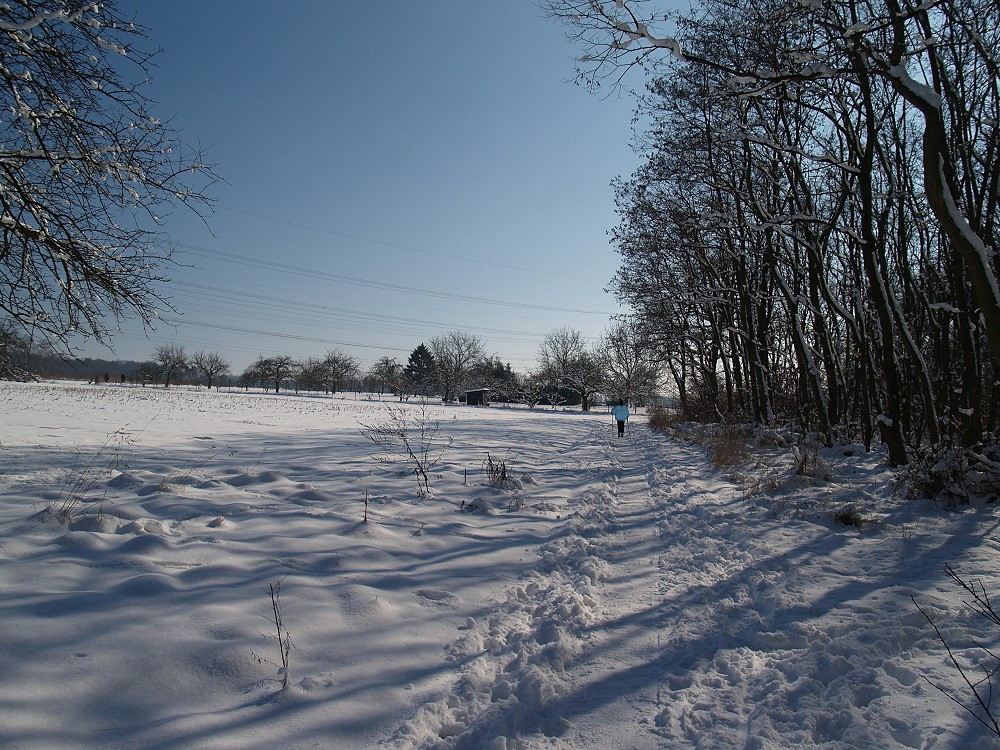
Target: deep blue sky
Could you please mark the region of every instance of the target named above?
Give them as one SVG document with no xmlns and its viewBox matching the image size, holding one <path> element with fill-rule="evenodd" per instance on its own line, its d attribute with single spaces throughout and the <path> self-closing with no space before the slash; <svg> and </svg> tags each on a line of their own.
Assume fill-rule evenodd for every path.
<svg viewBox="0 0 1000 750">
<path fill-rule="evenodd" d="M 218 208 L 205 225 L 180 210 L 168 218 L 167 229 L 179 248 L 176 260 L 191 267 L 172 269 L 168 292 L 183 315 L 180 326 L 161 325 L 151 334 L 129 329 L 114 339 L 117 357 L 145 360 L 161 342 L 222 352 L 238 372 L 258 355 L 321 356 L 332 347 L 351 351 L 367 365 L 385 354 L 404 361 L 414 346 L 450 329 L 466 329 L 484 338 L 487 350 L 522 371 L 532 367 L 541 336 L 566 325 L 596 338 L 619 307 L 604 290 L 618 266 L 606 232 L 616 224 L 611 180 L 630 173 L 639 162 L 629 147 L 633 102 L 626 98 L 601 99 L 572 83 L 574 50 L 561 28 L 527 0 L 482 3 L 465 0 L 264 3 L 257 0 L 120 0 L 119 5 L 149 30 L 152 45 L 163 48 L 148 92 L 186 141 L 208 147 L 208 159 L 227 182 L 217 187 Z M 86 355 L 108 356 L 106 349 L 87 347 Z"/>
</svg>

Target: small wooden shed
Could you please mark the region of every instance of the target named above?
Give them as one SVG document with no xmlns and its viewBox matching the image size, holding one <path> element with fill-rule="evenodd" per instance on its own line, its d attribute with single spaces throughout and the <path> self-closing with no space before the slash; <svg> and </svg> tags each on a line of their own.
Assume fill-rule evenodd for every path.
<svg viewBox="0 0 1000 750">
<path fill-rule="evenodd" d="M 470 406 L 489 406 L 489 388 L 479 388 L 464 391 L 465 395 L 466 404 Z"/>
</svg>

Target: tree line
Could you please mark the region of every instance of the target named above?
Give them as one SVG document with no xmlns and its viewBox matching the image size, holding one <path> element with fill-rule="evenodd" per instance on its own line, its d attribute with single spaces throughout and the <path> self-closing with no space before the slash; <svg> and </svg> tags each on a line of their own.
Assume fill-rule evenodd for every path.
<svg viewBox="0 0 1000 750">
<path fill-rule="evenodd" d="M 28 379 L 32 373 L 85 376 L 98 382 L 111 381 L 169 386 L 184 383 L 199 383 L 209 388 L 226 385 L 275 391 L 290 390 L 333 394 L 345 390 L 395 395 L 402 401 L 416 396 L 458 400 L 469 388 L 488 388 L 494 401 L 557 405 L 577 405 L 588 411 L 597 396 L 645 404 L 660 393 L 661 369 L 650 357 L 650 341 L 636 319 L 615 321 L 594 344 L 589 344 L 579 331 L 566 327 L 553 330 L 542 338 L 536 357 L 536 366 L 527 372 L 516 372 L 496 355 L 488 355 L 481 337 L 457 329 L 415 346 L 405 362 L 384 356 L 365 370 L 357 358 L 339 349 L 330 350 L 325 356 L 300 360 L 285 354 L 260 355 L 240 373 L 233 372 L 232 363 L 219 353 L 202 349 L 190 354 L 183 345 L 175 343 L 157 346 L 148 362 L 81 361 L 72 373 L 65 372 L 66 360 L 26 340 L 11 323 L 0 322 L 0 379 Z"/>
<path fill-rule="evenodd" d="M 578 405 L 585 411 L 590 409 L 596 396 L 626 400 L 631 403 L 645 402 L 659 394 L 661 369 L 649 357 L 649 342 L 634 319 L 615 322 L 594 345 L 589 345 L 579 331 L 561 327 L 544 336 L 539 347 L 536 367 L 525 373 L 518 373 L 496 356 L 488 355 L 482 338 L 457 329 L 415 346 L 404 364 L 392 357 L 382 357 L 364 371 L 358 359 L 341 350 L 330 350 L 325 357 L 298 360 L 288 355 L 261 355 L 239 375 L 232 373 L 230 363 L 216 353 L 201 351 L 189 357 L 182 346 L 175 344 L 160 346 L 155 350 L 151 375 L 166 386 L 192 375 L 210 388 L 215 383 L 275 391 L 288 390 L 330 393 L 347 390 L 393 395 L 403 401 L 415 397 L 439 397 L 446 402 L 459 400 L 469 388 L 487 388 L 495 401 L 557 405 Z"/>
<path fill-rule="evenodd" d="M 827 441 L 883 442 L 892 465 L 904 464 L 916 453 L 956 448 L 997 469 L 984 446 L 996 445 L 1000 404 L 994 393 L 1000 377 L 1000 289 L 997 284 L 997 252 L 1000 244 L 1000 6 L 993 0 L 936 0 L 914 5 L 890 0 L 830 0 L 796 3 L 761 0 L 705 0 L 688 13 L 670 19 L 653 3 L 635 1 L 551 0 L 549 10 L 568 24 L 586 49 L 579 75 L 595 87 L 640 66 L 649 73 L 639 107 L 644 164 L 629 178 L 618 181 L 616 198 L 620 221 L 612 236 L 623 263 L 613 287 L 648 329 L 688 417 L 747 419 L 766 425 L 790 419 Z M 675 36 L 657 35 L 671 19 Z"/>
</svg>

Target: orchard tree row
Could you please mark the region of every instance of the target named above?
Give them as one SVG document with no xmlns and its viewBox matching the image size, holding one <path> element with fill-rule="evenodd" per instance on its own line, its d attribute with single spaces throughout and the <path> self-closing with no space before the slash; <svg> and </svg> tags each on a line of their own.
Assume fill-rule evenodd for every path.
<svg viewBox="0 0 1000 750">
<path fill-rule="evenodd" d="M 660 370 L 649 358 L 648 342 L 632 320 L 615 322 L 593 346 L 588 345 L 580 332 L 569 328 L 556 329 L 544 337 L 538 350 L 535 368 L 525 373 L 516 373 L 497 358 L 486 356 L 481 339 L 465 332 L 455 331 L 416 347 L 403 365 L 392 358 L 381 358 L 368 374 L 380 392 L 391 391 L 402 399 L 412 395 L 440 394 L 445 401 L 453 400 L 467 388 L 490 388 L 492 400 L 529 404 L 532 408 L 540 403 L 580 405 L 582 410 L 589 410 L 595 396 L 626 400 L 632 403 L 648 401 L 659 393 Z"/>
<path fill-rule="evenodd" d="M 537 367 L 526 373 L 517 373 L 495 356 L 488 356 L 482 339 L 465 331 L 452 331 L 416 346 L 404 363 L 384 356 L 364 371 L 356 358 L 340 350 L 329 351 L 325 357 L 300 360 L 285 354 L 261 355 L 239 375 L 232 373 L 231 364 L 219 354 L 202 350 L 189 356 L 181 344 L 157 346 L 152 360 L 126 375 L 129 381 L 169 385 L 184 382 L 195 382 L 208 386 L 231 385 L 275 391 L 288 390 L 331 393 L 347 390 L 396 395 L 401 401 L 417 396 L 455 401 L 469 388 L 489 388 L 493 400 L 526 403 L 533 407 L 541 403 L 578 405 L 589 411 L 595 395 L 641 403 L 657 395 L 660 383 L 660 369 L 650 359 L 649 343 L 634 320 L 626 320 L 614 323 L 592 347 L 588 345 L 580 332 L 569 328 L 556 329 L 543 337 L 537 356 Z"/>
<path fill-rule="evenodd" d="M 527 372 L 516 372 L 496 356 L 487 354 L 483 340 L 465 331 L 452 331 L 416 346 L 405 362 L 384 356 L 364 371 L 358 359 L 340 350 L 330 350 L 324 357 L 301 360 L 285 354 L 261 355 L 241 373 L 234 373 L 231 362 L 219 353 L 202 349 L 189 354 L 184 346 L 176 343 L 157 346 L 148 362 L 86 360 L 73 363 L 19 334 L 14 323 L 0 320 L 0 379 L 25 380 L 36 374 L 87 377 L 97 382 L 127 382 L 168 386 L 182 383 L 221 386 L 332 393 L 347 390 L 396 395 L 402 400 L 415 396 L 438 396 L 452 402 L 470 388 L 489 388 L 493 400 L 530 404 L 577 405 L 588 411 L 596 395 L 641 404 L 660 394 L 661 368 L 653 359 L 652 343 L 635 318 L 614 322 L 593 345 L 589 345 L 579 331 L 568 328 L 555 329 L 543 337 L 536 356 L 536 366 Z"/>
<path fill-rule="evenodd" d="M 98 382 L 117 381 L 168 386 L 185 383 L 220 386 L 332 393 L 349 390 L 383 394 L 392 393 L 402 401 L 414 396 L 437 397 L 453 402 L 470 388 L 489 388 L 492 400 L 530 404 L 577 405 L 588 411 L 596 396 L 637 403 L 647 402 L 660 393 L 661 369 L 651 358 L 651 343 L 635 319 L 616 321 L 593 345 L 589 345 L 580 332 L 569 328 L 555 329 L 543 337 L 536 356 L 536 367 L 520 374 L 495 356 L 488 355 L 480 337 L 463 331 L 452 331 L 416 346 L 405 362 L 384 356 L 364 371 L 357 358 L 340 350 L 331 350 L 322 358 L 297 359 L 285 354 L 261 355 L 240 374 L 233 373 L 231 363 L 219 353 L 203 350 L 189 354 L 182 344 L 158 345 L 150 361 L 139 363 L 90 361 L 84 372 Z M 62 360 L 49 354 L 31 353 L 31 344 L 10 325 L 0 323 L 0 363 L 7 363 L 0 379 L 26 379 L 32 370 L 52 375 L 45 363 Z"/>
</svg>

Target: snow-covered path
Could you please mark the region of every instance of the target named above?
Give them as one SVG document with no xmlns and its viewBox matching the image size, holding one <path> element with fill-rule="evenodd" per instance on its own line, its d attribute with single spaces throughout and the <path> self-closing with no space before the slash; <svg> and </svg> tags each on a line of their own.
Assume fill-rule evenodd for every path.
<svg viewBox="0 0 1000 750">
<path fill-rule="evenodd" d="M 659 740 L 650 733 L 650 717 L 657 712 L 656 690 L 664 668 L 659 658 L 661 648 L 657 607 L 664 577 L 659 528 L 660 506 L 653 501 L 647 469 L 653 444 L 631 436 L 626 440 L 612 442 L 610 451 L 615 479 L 612 486 L 612 514 L 601 541 L 601 554 L 607 566 L 600 588 L 601 605 L 588 634 L 586 651 L 574 668 L 564 712 L 571 726 L 560 740 L 569 748 L 658 748 Z"/>
<path fill-rule="evenodd" d="M 620 465 L 612 522 L 603 548 L 609 568 L 598 593 L 602 603 L 586 653 L 575 670 L 566 711 L 573 725 L 561 739 L 566 748 L 784 748 L 788 747 L 867 748 L 995 747 L 995 742 L 968 716 L 942 720 L 942 696 L 929 689 L 920 676 L 930 674 L 937 684 L 954 685 L 946 665 L 927 656 L 941 649 L 910 597 L 928 601 L 949 596 L 942 566 L 957 557 L 980 572 L 994 549 L 988 532 L 969 518 L 961 525 L 969 543 L 966 549 L 934 543 L 906 527 L 863 533 L 816 515 L 803 518 L 748 501 L 737 487 L 708 464 L 706 451 L 643 432 L 640 440 L 624 443 L 616 452 Z M 939 604 L 938 621 L 953 618 L 947 631 L 954 643 L 973 636 L 987 643 L 998 635 L 960 609 Z M 925 532 L 937 522 L 928 517 Z"/>
<path fill-rule="evenodd" d="M 684 732 L 676 733 L 665 703 L 675 673 L 686 676 L 712 646 L 729 613 L 716 596 L 734 571 L 752 566 L 754 553 L 765 554 L 738 516 L 736 488 L 724 479 L 708 479 L 704 451 L 637 429 L 625 440 L 608 439 L 602 427 L 592 429 L 592 455 L 583 461 L 593 472 L 585 490 L 573 499 L 564 525 L 541 549 L 541 564 L 535 576 L 509 591 L 503 612 L 476 627 L 477 633 L 462 638 L 453 648 L 464 662 L 462 677 L 449 701 L 428 706 L 392 742 L 410 741 L 412 747 L 509 749 L 542 747 L 589 748 L 652 748 L 684 745 Z"/>
<path fill-rule="evenodd" d="M 895 530 L 860 532 L 820 515 L 803 515 L 748 500 L 738 486 L 709 464 L 705 450 L 641 430 L 624 441 L 609 441 L 595 429 L 594 439 L 601 447 L 600 466 L 589 489 L 576 498 L 564 528 L 544 546 L 537 580 L 513 588 L 503 612 L 480 628 L 480 637 L 462 639 L 455 649 L 467 660 L 449 709 L 442 709 L 423 729 L 446 728 L 431 735 L 409 734 L 413 747 L 509 750 L 604 748 L 675 748 L 768 750 L 782 748 L 986 748 L 994 745 L 974 722 L 959 716 L 919 676 L 931 673 L 948 685 L 947 666 L 927 656 L 940 648 L 910 597 L 946 594 L 939 570 L 949 557 L 942 549 Z M 964 617 L 955 637 L 965 628 L 988 640 L 992 635 Z M 962 618 L 960 610 L 941 606 L 938 616 Z M 851 493 L 850 467 L 840 479 Z"/>
<path fill-rule="evenodd" d="M 611 517 L 605 527 L 600 551 L 607 566 L 599 591 L 601 603 L 583 656 L 573 672 L 565 714 L 571 725 L 561 740 L 566 748 L 653 748 L 686 745 L 685 728 L 705 706 L 688 706 L 675 695 L 704 657 L 716 647 L 728 624 L 727 597 L 719 595 L 737 572 L 751 567 L 762 550 L 744 530 L 732 503 L 737 499 L 735 487 L 707 467 L 704 450 L 669 441 L 642 431 L 629 440 L 611 443 L 616 472 Z M 716 705 L 711 710 L 712 721 L 727 721 Z"/>
</svg>

